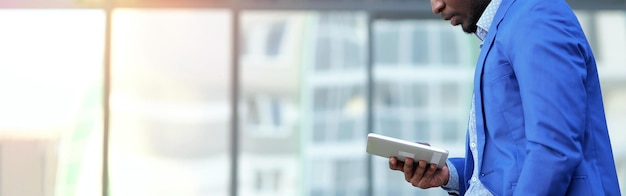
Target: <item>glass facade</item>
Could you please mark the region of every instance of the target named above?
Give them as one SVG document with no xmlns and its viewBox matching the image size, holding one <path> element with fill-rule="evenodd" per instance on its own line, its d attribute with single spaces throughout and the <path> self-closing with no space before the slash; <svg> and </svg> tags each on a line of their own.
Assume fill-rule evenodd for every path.
<svg viewBox="0 0 626 196">
<path fill-rule="evenodd" d="M 112 195 L 229 195 L 276 196 L 447 195 L 441 189 L 421 190 L 405 182 L 402 173 L 388 170 L 388 159 L 371 156 L 365 153 L 366 134 L 370 132 L 447 147 L 453 156 L 464 156 L 464 141 L 473 84 L 474 65 L 479 49 L 476 38 L 441 20 L 415 17 L 383 18 L 368 10 L 344 11 L 299 10 L 207 9 L 211 5 L 186 1 L 176 8 L 145 8 L 140 5 L 167 0 L 135 0 L 134 8 L 56 10 L 52 9 L 16 9 L 12 7 L 80 5 L 99 5 L 104 0 L 52 1 L 29 0 L 2 7 L 0 11 L 0 102 L 0 195 L 98 195 L 105 189 Z M 577 14 L 593 47 L 598 63 L 608 123 L 621 186 L 626 188 L 626 125 L 623 121 L 626 115 L 626 56 L 626 12 L 578 10 Z M 108 175 L 103 177 L 103 94 L 106 81 L 110 81 L 108 142 Z M 111 19 L 109 32 L 105 27 L 108 13 Z M 103 77 L 110 68 L 110 80 Z M 108 176 L 108 184 L 101 181 Z"/>
<path fill-rule="evenodd" d="M 228 96 L 230 76 L 230 13 L 224 10 L 153 9 L 149 10 L 117 9 L 112 12 L 111 73 L 109 163 L 110 195 L 227 195 L 230 163 L 228 150 L 230 144 L 229 136 L 230 100 Z"/>
<path fill-rule="evenodd" d="M 0 10 L 0 115 L 0 196 L 68 195 L 66 196 L 100 194 L 102 187 L 102 101 L 103 81 L 102 77 L 105 24 L 105 13 L 101 10 Z"/>
<path fill-rule="evenodd" d="M 365 12 L 318 12 L 311 15 L 308 22 L 309 28 L 305 44 L 311 49 L 304 54 L 307 60 L 302 64 L 303 84 L 301 88 L 305 97 L 303 101 L 306 115 L 303 119 L 307 122 L 302 129 L 303 165 L 304 184 L 303 195 L 323 195 L 350 196 L 365 195 L 367 186 L 367 156 L 362 152 L 365 146 L 363 139 L 367 132 L 366 126 L 367 94 L 366 79 L 367 29 L 367 22 Z"/>
<path fill-rule="evenodd" d="M 473 60 L 470 56 L 473 50 L 478 50 L 469 39 L 474 39 L 438 20 L 378 20 L 373 23 L 374 40 L 376 50 L 373 67 L 374 93 L 373 99 L 374 123 L 374 132 L 393 137 L 419 142 L 427 142 L 433 145 L 449 147 L 452 156 L 463 156 L 464 132 L 469 109 L 467 106 L 471 97 L 473 69 Z M 440 190 L 419 190 L 406 183 L 402 173 L 388 170 L 388 159 L 380 158 L 373 158 L 374 195 L 447 195 Z M 392 47 L 381 43 L 387 43 L 391 40 L 405 40 L 401 42 L 391 42 L 397 44 L 394 53 L 377 52 L 386 49 L 378 47 Z"/>
<path fill-rule="evenodd" d="M 238 102 L 239 108 L 239 131 L 238 172 L 237 188 L 240 195 L 298 195 L 301 184 L 301 168 L 299 160 L 301 150 L 300 141 L 300 135 L 302 108 L 300 87 L 301 83 L 300 63 L 303 57 L 302 53 L 303 43 L 295 40 L 300 39 L 303 32 L 304 20 L 309 14 L 305 12 L 278 12 L 246 11 L 241 13 L 240 23 L 240 52 L 238 56 L 240 63 L 240 85 Z"/>
</svg>

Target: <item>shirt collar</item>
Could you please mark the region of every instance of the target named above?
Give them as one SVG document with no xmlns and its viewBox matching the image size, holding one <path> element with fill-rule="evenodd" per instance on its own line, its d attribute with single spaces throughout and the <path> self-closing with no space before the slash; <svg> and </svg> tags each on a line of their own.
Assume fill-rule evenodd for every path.
<svg viewBox="0 0 626 196">
<path fill-rule="evenodd" d="M 492 24 L 495 15 L 502 1 L 503 0 L 491 0 L 491 1 L 488 5 L 485 10 L 482 14 L 477 23 L 477 29 L 475 33 L 476 36 L 483 42 Z"/>
</svg>

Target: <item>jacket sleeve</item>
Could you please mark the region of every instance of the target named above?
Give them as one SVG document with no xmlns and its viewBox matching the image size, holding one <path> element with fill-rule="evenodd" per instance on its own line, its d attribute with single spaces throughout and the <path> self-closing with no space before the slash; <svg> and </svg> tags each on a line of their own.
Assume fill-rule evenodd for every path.
<svg viewBox="0 0 626 196">
<path fill-rule="evenodd" d="M 466 180 L 464 179 L 465 159 L 463 158 L 450 158 L 447 162 L 448 167 L 450 172 L 450 178 L 448 184 L 447 184 L 441 187 L 451 195 L 462 195 L 465 193 L 466 185 Z"/>
<path fill-rule="evenodd" d="M 524 116 L 524 122 L 527 146 L 526 157 L 513 195 L 565 195 L 574 171 L 582 159 L 582 149 L 581 144 L 583 139 L 586 119 L 586 61 L 593 61 L 586 42 L 575 17 L 570 17 L 569 8 L 565 8 L 562 2 L 542 1 L 547 3 L 539 3 L 533 7 L 532 11 L 517 21 L 510 23 L 515 23 L 508 40 L 509 46 L 509 57 L 519 84 Z"/>
</svg>

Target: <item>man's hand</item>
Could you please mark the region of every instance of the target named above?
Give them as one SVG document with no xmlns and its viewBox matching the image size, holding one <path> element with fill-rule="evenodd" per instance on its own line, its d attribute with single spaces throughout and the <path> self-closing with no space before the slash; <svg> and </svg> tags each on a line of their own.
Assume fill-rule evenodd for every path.
<svg viewBox="0 0 626 196">
<path fill-rule="evenodd" d="M 404 162 L 400 162 L 396 157 L 392 157 L 389 162 L 389 166 L 391 170 L 400 171 L 404 173 L 406 181 L 412 184 L 412 186 L 417 187 L 424 189 L 435 187 L 439 187 L 443 185 L 447 184 L 450 176 L 449 171 L 447 165 L 441 169 L 437 169 L 436 164 L 428 164 L 422 160 L 416 163 L 410 158 L 406 158 Z"/>
</svg>

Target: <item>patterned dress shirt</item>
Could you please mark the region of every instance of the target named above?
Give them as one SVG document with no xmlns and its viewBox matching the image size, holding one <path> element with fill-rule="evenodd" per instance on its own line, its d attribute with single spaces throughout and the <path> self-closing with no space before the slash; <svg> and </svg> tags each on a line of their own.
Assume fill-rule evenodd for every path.
<svg viewBox="0 0 626 196">
<path fill-rule="evenodd" d="M 480 181 L 478 177 L 479 173 L 478 168 L 477 133 L 475 119 L 475 109 L 474 104 L 475 100 L 473 95 L 470 111 L 468 126 L 468 131 L 470 142 L 470 149 L 474 162 L 474 166 L 472 176 L 469 180 L 469 187 L 465 194 L 465 195 L 478 196 L 491 196 L 493 195 Z M 492 0 L 487 7 L 477 22 L 477 29 L 475 34 L 481 41 L 480 47 L 482 48 L 482 44 L 493 21 L 493 19 L 500 5 L 502 0 Z M 448 161 L 448 165 L 450 173 L 450 178 L 448 183 L 442 187 L 452 195 L 459 195 L 459 177 L 455 166 Z"/>
</svg>

